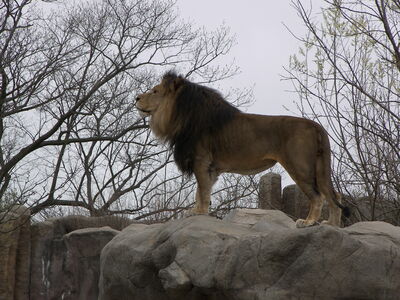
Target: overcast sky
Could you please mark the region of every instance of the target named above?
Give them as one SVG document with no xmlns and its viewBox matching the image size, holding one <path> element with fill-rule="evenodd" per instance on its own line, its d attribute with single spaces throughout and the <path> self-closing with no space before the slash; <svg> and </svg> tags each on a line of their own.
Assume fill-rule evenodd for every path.
<svg viewBox="0 0 400 300">
<path fill-rule="evenodd" d="M 291 110 L 295 110 L 293 103 L 297 95 L 288 92 L 291 88 L 290 82 L 281 80 L 281 76 L 284 72 L 283 67 L 288 65 L 290 55 L 296 53 L 300 44 L 289 32 L 284 25 L 288 26 L 294 33 L 302 35 L 305 31 L 300 19 L 291 5 L 291 0 L 272 1 L 258 0 L 246 1 L 224 0 L 204 0 L 200 1 L 184 0 L 177 0 L 182 19 L 188 20 L 200 27 L 204 27 L 211 30 L 224 23 L 231 28 L 231 33 L 236 35 L 236 45 L 229 55 L 241 69 L 241 74 L 232 80 L 223 83 L 224 88 L 231 86 L 253 87 L 255 103 L 246 110 L 250 112 L 264 114 L 292 114 L 285 110 L 283 106 L 289 107 Z M 322 0 L 313 0 L 313 9 L 318 9 Z M 308 1 L 304 1 L 307 6 Z"/>
</svg>

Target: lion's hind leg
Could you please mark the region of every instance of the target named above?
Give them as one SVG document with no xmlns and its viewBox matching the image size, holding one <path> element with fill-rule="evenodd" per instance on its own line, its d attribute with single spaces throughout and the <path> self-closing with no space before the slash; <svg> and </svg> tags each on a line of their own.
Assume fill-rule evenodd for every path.
<svg viewBox="0 0 400 300">
<path fill-rule="evenodd" d="M 329 206 L 329 217 L 327 221 L 323 221 L 322 223 L 334 226 L 340 226 L 341 220 L 342 209 L 340 207 L 341 199 L 341 195 L 335 192 L 334 189 L 331 177 L 330 159 L 329 152 L 322 152 L 322 154 L 317 160 L 317 182 L 318 188 L 321 192 L 324 197 L 327 201 Z"/>
<path fill-rule="evenodd" d="M 299 228 L 312 226 L 317 225 L 320 218 L 323 204 L 324 198 L 321 194 L 317 188 L 316 183 L 316 175 L 315 164 L 308 159 L 301 160 L 299 157 L 296 162 L 290 163 L 289 158 L 285 161 L 280 162 L 295 182 L 307 197 L 309 200 L 310 205 L 309 212 L 306 219 L 298 219 L 295 226 Z"/>
<path fill-rule="evenodd" d="M 321 195 L 315 191 L 312 185 L 306 183 L 298 182 L 297 183 L 300 188 L 310 200 L 310 205 L 309 212 L 306 219 L 298 219 L 296 222 L 296 227 L 299 228 L 307 227 L 317 225 L 319 224 L 318 221 L 320 219 L 323 203 L 324 200 L 322 195 Z"/>
<path fill-rule="evenodd" d="M 342 210 L 335 202 L 333 198 L 334 197 L 336 197 L 336 199 L 340 204 L 341 200 L 341 197 L 339 193 L 335 193 L 329 197 L 327 197 L 329 208 L 329 216 L 328 220 L 323 221 L 322 224 L 325 224 L 339 227 L 341 222 L 341 218 Z"/>
</svg>

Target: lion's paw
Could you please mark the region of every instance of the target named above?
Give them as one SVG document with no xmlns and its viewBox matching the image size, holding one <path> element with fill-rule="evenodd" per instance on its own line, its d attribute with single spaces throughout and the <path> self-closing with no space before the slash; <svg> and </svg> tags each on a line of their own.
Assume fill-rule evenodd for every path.
<svg viewBox="0 0 400 300">
<path fill-rule="evenodd" d="M 314 220 L 310 220 L 298 219 L 296 222 L 296 227 L 298 228 L 302 228 L 314 226 L 319 225 L 319 222 L 318 222 Z"/>
</svg>

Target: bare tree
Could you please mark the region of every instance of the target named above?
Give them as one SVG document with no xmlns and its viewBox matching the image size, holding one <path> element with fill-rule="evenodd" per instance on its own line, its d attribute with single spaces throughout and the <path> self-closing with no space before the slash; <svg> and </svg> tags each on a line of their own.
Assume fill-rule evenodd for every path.
<svg viewBox="0 0 400 300">
<path fill-rule="evenodd" d="M 335 177 L 338 188 L 345 194 L 350 195 L 349 199 L 359 220 L 369 220 L 384 219 L 399 225 L 400 207 L 400 77 L 400 1 L 325 1 L 325 5 L 319 18 L 310 9 L 306 9 L 300 1 L 292 1 L 294 6 L 307 29 L 307 36 L 297 38 L 303 42 L 298 54 L 291 57 L 286 77 L 292 81 L 300 100 L 298 107 L 303 115 L 317 120 L 328 129 L 334 143 Z"/>
<path fill-rule="evenodd" d="M 145 91 L 159 79 L 161 73 L 173 67 L 199 82 L 211 83 L 233 76 L 238 70 L 233 64 L 219 65 L 217 60 L 230 51 L 234 41 L 227 28 L 221 27 L 213 32 L 206 32 L 180 20 L 173 1 L 141 0 L 102 0 L 83 2 L 45 4 L 29 0 L 2 1 L 0 8 L 0 198 L 31 206 L 32 213 L 38 213 L 54 206 L 79 207 L 94 215 L 129 212 L 139 219 L 170 211 L 179 214 L 179 207 L 189 205 L 184 201 L 191 187 L 190 182 L 180 180 L 178 175 L 168 169 L 171 162 L 170 154 L 165 148 L 159 147 L 147 130 L 147 124 L 139 118 L 133 103 L 135 94 Z M 163 192 L 163 204 L 156 201 Z M 175 199 L 177 190 L 181 196 Z"/>
</svg>

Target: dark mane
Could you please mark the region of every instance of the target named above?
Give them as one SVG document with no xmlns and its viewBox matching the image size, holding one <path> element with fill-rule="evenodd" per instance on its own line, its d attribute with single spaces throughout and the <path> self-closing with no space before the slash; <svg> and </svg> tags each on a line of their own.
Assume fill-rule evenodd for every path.
<svg viewBox="0 0 400 300">
<path fill-rule="evenodd" d="M 216 134 L 223 126 L 232 120 L 239 111 L 238 109 L 224 99 L 218 91 L 189 81 L 178 76 L 174 72 L 169 72 L 164 75 L 163 79 L 164 85 L 176 84 L 178 78 L 180 80 L 179 85 L 171 88 L 176 88 L 176 96 L 171 121 L 178 130 L 173 135 L 168 138 L 170 147 L 173 151 L 175 161 L 179 169 L 185 174 L 190 175 L 193 173 L 194 162 L 196 147 L 197 143 L 204 137 L 211 136 L 208 140 L 212 143 L 209 145 L 211 152 L 218 147 L 215 140 Z"/>
</svg>

